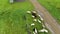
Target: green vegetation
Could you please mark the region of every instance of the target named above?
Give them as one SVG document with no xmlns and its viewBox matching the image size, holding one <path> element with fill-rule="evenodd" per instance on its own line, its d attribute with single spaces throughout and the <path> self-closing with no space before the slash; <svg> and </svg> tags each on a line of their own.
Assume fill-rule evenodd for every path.
<svg viewBox="0 0 60 34">
<path fill-rule="evenodd" d="M 60 0 L 39 0 L 37 1 L 41 3 L 39 4 L 42 4 L 51 14 L 60 24 Z"/>
<path fill-rule="evenodd" d="M 12 4 L 10 4 L 9 0 L 0 0 L 0 12 L 10 10 L 14 11 L 18 9 L 21 10 L 25 11 L 24 10 L 26 11 L 27 10 L 32 10 L 33 9 L 33 5 L 27 0 L 23 2 L 15 2 Z"/>
<path fill-rule="evenodd" d="M 29 1 L 21 2 L 15 2 L 12 4 L 9 3 L 9 0 L 0 0 L 0 34 L 27 34 L 26 30 L 25 29 L 26 22 L 32 22 L 31 20 L 33 19 L 31 19 L 28 21 L 25 20 L 27 19 L 24 19 L 24 16 L 28 17 L 26 15 L 26 11 L 29 10 L 33 10 L 34 7 L 33 6 Z M 29 18 L 31 18 L 30 15 Z"/>
<path fill-rule="evenodd" d="M 9 0 L 0 0 L 0 34 L 28 34 L 27 30 L 30 30 L 32 33 L 33 29 L 34 27 L 35 29 L 35 27 L 39 30 L 43 28 L 42 26 L 43 25 L 37 22 L 33 22 L 33 18 L 32 17 L 31 18 L 32 14 L 27 14 L 28 9 L 30 11 L 32 11 L 34 9 L 33 5 L 27 0 L 23 2 L 15 2 L 12 4 L 9 3 Z M 31 26 L 32 22 L 33 23 L 37 24 L 35 26 Z M 28 24 L 29 29 L 27 29 L 26 25 Z M 38 18 L 37 17 L 37 19 L 38 19 Z"/>
</svg>

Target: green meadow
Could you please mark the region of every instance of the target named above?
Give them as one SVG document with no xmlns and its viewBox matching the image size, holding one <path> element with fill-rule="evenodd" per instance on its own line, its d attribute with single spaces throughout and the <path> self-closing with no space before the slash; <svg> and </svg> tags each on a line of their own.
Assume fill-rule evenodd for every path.
<svg viewBox="0 0 60 34">
<path fill-rule="evenodd" d="M 60 0 L 38 0 L 38 2 L 48 10 L 52 16 L 56 19 L 59 24 L 60 24 Z"/>
<path fill-rule="evenodd" d="M 27 14 L 27 11 L 32 11 L 34 8 L 32 4 L 27 0 L 23 2 L 15 2 L 12 4 L 10 4 L 9 0 L 0 0 L 0 34 L 28 34 L 30 30 L 31 34 L 32 34 L 33 30 L 33 28 L 38 28 L 36 29 L 40 30 L 44 27 L 41 26 L 43 25 L 38 22 L 39 21 L 35 22 L 33 21 L 32 14 Z M 37 24 L 35 26 L 31 26 L 32 23 Z M 41 34 L 45 34 L 45 32 L 43 33 L 38 33 Z M 40 18 L 35 18 L 38 19 Z M 47 33 L 46 32 L 46 34 L 47 34 Z"/>
<path fill-rule="evenodd" d="M 27 16 L 26 11 L 28 11 L 28 10 L 30 11 L 33 10 L 34 7 L 33 6 L 29 1 L 26 0 L 26 1 L 23 2 L 14 2 L 13 4 L 10 4 L 9 0 L 0 0 L 0 34 L 27 34 L 27 32 L 25 28 L 26 28 L 25 26 L 27 22 L 32 22 L 31 16 L 28 15 L 28 16 Z M 28 18 L 30 19 L 28 20 Z M 27 18 L 27 17 L 29 17 Z"/>
</svg>

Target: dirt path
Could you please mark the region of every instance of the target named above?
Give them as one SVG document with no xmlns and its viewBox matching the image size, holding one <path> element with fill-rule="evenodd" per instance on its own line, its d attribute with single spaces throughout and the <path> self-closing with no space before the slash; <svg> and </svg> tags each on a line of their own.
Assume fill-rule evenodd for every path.
<svg viewBox="0 0 60 34">
<path fill-rule="evenodd" d="M 39 4 L 37 0 L 30 0 L 34 6 L 37 11 L 39 15 L 41 15 L 44 20 L 44 22 L 48 29 L 52 31 L 53 34 L 60 34 L 60 28 L 59 24 L 57 24 L 56 20 L 50 15 L 48 11 Z"/>
</svg>

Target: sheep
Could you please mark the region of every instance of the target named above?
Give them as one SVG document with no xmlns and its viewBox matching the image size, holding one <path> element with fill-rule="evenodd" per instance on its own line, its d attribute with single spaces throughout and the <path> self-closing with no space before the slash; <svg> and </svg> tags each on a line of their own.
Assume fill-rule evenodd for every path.
<svg viewBox="0 0 60 34">
<path fill-rule="evenodd" d="M 32 23 L 31 26 L 34 26 L 36 24 Z"/>
<path fill-rule="evenodd" d="M 44 32 L 48 33 L 48 30 L 44 29 L 38 31 L 40 32 Z"/>
<path fill-rule="evenodd" d="M 38 18 L 38 22 L 41 23 L 41 22 Z"/>
<path fill-rule="evenodd" d="M 36 19 L 32 20 L 36 22 L 38 20 Z"/>
<path fill-rule="evenodd" d="M 39 15 L 38 15 L 41 19 L 43 22 L 43 18 Z"/>
<path fill-rule="evenodd" d="M 32 15 L 32 18 L 34 18 L 36 17 Z"/>
<path fill-rule="evenodd" d="M 27 11 L 28 14 L 32 13 L 30 12 L 32 11 Z"/>
<path fill-rule="evenodd" d="M 38 33 L 36 28 L 34 28 L 33 31 L 34 34 L 37 34 Z"/>
<path fill-rule="evenodd" d="M 34 11 L 32 12 L 31 12 L 33 16 L 35 16 L 36 19 L 37 15 L 35 11 Z"/>
</svg>

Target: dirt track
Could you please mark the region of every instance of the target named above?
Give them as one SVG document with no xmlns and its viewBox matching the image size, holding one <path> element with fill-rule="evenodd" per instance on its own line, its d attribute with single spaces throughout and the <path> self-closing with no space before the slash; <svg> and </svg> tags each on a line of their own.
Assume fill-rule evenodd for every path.
<svg viewBox="0 0 60 34">
<path fill-rule="evenodd" d="M 30 0 L 34 6 L 37 11 L 39 15 L 41 15 L 44 20 L 44 22 L 47 27 L 51 32 L 52 30 L 52 34 L 60 34 L 60 28 L 59 24 L 57 24 L 56 20 L 52 17 L 46 9 L 39 4 L 37 0 Z"/>
</svg>

